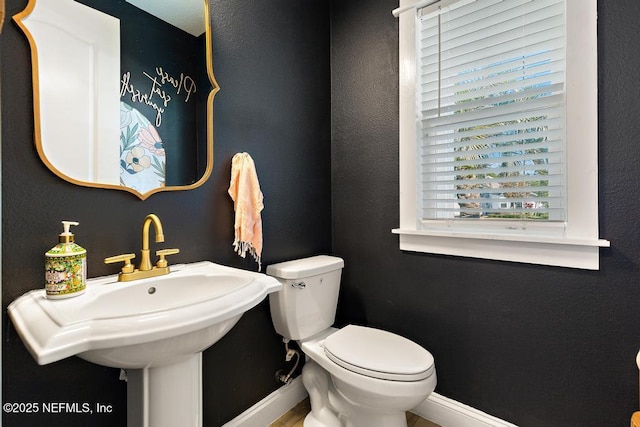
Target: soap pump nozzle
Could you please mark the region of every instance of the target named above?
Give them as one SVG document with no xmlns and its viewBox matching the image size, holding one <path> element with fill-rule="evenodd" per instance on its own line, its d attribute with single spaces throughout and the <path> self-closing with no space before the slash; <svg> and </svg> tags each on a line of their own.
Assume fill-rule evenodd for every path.
<svg viewBox="0 0 640 427">
<path fill-rule="evenodd" d="M 59 235 L 59 242 L 62 243 L 69 243 L 74 242 L 74 234 L 70 232 L 70 226 L 75 226 L 79 225 L 79 223 L 75 221 L 62 221 L 63 227 L 63 231 L 64 232 Z"/>
</svg>

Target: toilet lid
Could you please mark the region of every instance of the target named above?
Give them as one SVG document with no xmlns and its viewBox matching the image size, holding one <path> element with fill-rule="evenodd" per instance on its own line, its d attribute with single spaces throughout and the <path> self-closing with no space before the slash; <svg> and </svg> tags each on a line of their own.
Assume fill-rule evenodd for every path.
<svg viewBox="0 0 640 427">
<path fill-rule="evenodd" d="M 422 347 L 410 340 L 398 335 L 389 332 L 367 327 L 349 325 L 327 337 L 324 343 L 324 348 L 326 356 L 340 366 L 360 374 L 380 379 L 400 381 L 417 381 L 429 377 L 433 371 L 434 360 L 432 355 Z"/>
</svg>

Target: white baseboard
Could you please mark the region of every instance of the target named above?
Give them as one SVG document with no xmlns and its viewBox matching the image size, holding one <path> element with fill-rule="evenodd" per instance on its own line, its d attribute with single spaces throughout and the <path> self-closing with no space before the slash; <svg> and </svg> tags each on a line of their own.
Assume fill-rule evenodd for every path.
<svg viewBox="0 0 640 427">
<path fill-rule="evenodd" d="M 222 426 L 224 427 L 267 427 L 281 416 L 287 412 L 308 396 L 307 392 L 302 382 L 302 378 L 299 376 L 294 379 L 288 384 L 276 390 L 259 402 L 232 420 Z"/>
<path fill-rule="evenodd" d="M 492 416 L 466 405 L 433 392 L 422 404 L 410 411 L 443 427 L 518 427 L 513 424 Z M 222 426 L 225 427 L 267 427 L 281 416 L 291 409 L 308 395 L 301 381 L 301 377 L 297 377 L 289 385 L 281 387 L 237 417 Z"/>
<path fill-rule="evenodd" d="M 410 411 L 443 427 L 517 427 L 516 425 L 497 418 L 464 404 L 438 394 L 434 392 L 422 404 Z"/>
</svg>

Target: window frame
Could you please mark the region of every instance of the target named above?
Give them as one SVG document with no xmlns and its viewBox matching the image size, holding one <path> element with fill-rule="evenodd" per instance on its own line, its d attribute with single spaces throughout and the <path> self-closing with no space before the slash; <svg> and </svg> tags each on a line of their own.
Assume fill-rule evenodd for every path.
<svg viewBox="0 0 640 427">
<path fill-rule="evenodd" d="M 418 213 L 418 185 L 415 78 L 415 34 L 417 9 L 412 6 L 426 1 L 400 0 L 399 15 L 400 24 L 399 39 L 399 62 L 400 216 L 400 226 L 391 232 L 399 235 L 400 250 L 586 269 L 599 270 L 599 247 L 609 247 L 610 242 L 599 238 L 598 219 L 598 172 L 597 49 L 597 0 L 566 0 L 566 62 L 567 206 L 567 219 L 561 226 L 529 224 L 523 221 L 509 221 L 510 227 L 493 224 L 486 226 L 481 223 L 465 227 L 454 227 L 446 220 L 434 223 L 427 229 L 423 229 Z"/>
</svg>

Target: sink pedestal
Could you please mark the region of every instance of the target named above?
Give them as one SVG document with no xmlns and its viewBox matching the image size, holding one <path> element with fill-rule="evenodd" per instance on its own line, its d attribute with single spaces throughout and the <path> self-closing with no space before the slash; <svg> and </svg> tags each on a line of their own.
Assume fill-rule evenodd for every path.
<svg viewBox="0 0 640 427">
<path fill-rule="evenodd" d="M 202 353 L 197 353 L 179 362 L 169 365 L 140 369 L 127 369 L 127 426 L 132 427 L 173 427 L 177 426 L 194 427 L 199 427 L 203 426 L 202 413 Z"/>
</svg>

